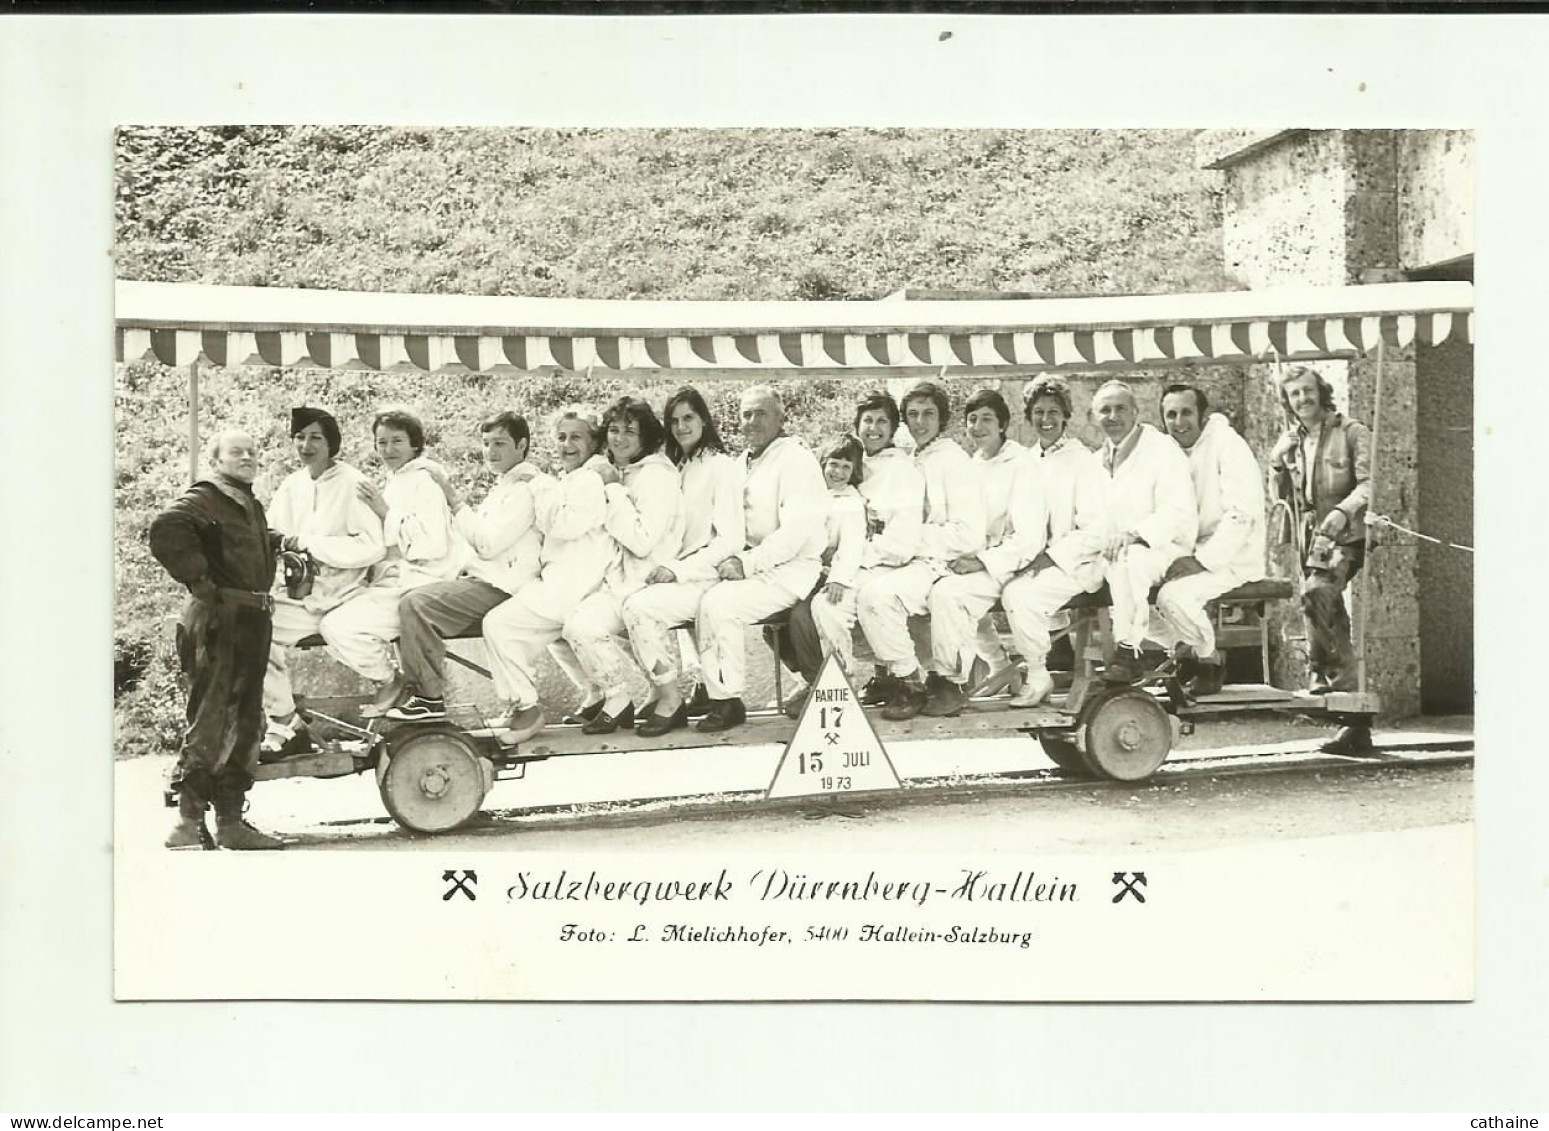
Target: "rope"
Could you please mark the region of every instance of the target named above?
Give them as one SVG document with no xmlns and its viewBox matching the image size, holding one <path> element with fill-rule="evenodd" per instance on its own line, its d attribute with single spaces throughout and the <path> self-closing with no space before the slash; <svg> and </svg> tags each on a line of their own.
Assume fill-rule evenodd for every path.
<svg viewBox="0 0 1549 1131">
<path fill-rule="evenodd" d="M 1475 552 L 1472 546 L 1454 543 L 1430 536 L 1411 529 L 1400 524 L 1383 515 L 1368 514 L 1365 521 L 1370 525 L 1387 527 L 1431 543 L 1441 546 L 1460 550 L 1470 553 Z"/>
</svg>

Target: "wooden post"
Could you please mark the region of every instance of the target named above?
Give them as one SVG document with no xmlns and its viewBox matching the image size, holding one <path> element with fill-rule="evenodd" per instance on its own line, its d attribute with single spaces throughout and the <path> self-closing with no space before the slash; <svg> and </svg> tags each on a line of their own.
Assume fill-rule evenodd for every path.
<svg viewBox="0 0 1549 1131">
<path fill-rule="evenodd" d="M 1372 525 L 1368 520 L 1365 528 L 1357 626 L 1357 670 L 1358 690 L 1363 696 L 1367 690 L 1366 631 L 1367 627 L 1371 569 Z M 1385 350 L 1383 338 L 1379 337 L 1377 344 L 1377 370 L 1372 421 L 1369 469 L 1367 514 L 1369 518 L 1377 501 L 1378 469 L 1380 442 L 1380 421 L 1385 365 Z"/>
<path fill-rule="evenodd" d="M 198 479 L 199 465 L 199 390 L 198 386 L 199 362 L 197 356 L 189 365 L 189 478 L 190 484 Z"/>
</svg>

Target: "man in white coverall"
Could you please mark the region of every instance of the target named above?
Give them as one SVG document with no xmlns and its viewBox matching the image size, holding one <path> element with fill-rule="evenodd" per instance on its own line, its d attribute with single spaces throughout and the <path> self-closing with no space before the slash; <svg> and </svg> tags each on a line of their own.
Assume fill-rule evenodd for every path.
<svg viewBox="0 0 1549 1131">
<path fill-rule="evenodd" d="M 384 559 L 385 547 L 382 521 L 356 490 L 366 476 L 338 458 L 342 435 L 336 419 L 323 408 L 299 407 L 291 410 L 291 437 L 301 467 L 281 481 L 268 506 L 269 527 L 283 535 L 283 549 L 309 555 L 315 571 L 309 593 L 292 599 L 281 584 L 274 595 L 273 632 L 263 690 L 267 728 L 260 753 L 264 761 L 310 748 L 304 729 L 295 713 L 295 701 L 288 669 L 286 648 L 317 632 L 323 616 L 366 589 L 369 568 Z"/>
<path fill-rule="evenodd" d="M 1265 573 L 1265 497 L 1263 476 L 1251 449 L 1222 413 L 1208 414 L 1208 402 L 1201 389 L 1177 383 L 1163 390 L 1161 408 L 1164 426 L 1188 457 L 1199 518 L 1199 534 L 1192 554 L 1181 557 L 1169 566 L 1156 602 L 1157 617 L 1151 636 L 1162 644 L 1188 650 L 1182 674 L 1191 676 L 1187 689 L 1195 697 L 1221 691 L 1226 665 L 1216 649 L 1214 628 L 1206 603 L 1241 584 L 1261 579 Z"/>
<path fill-rule="evenodd" d="M 1121 381 L 1110 381 L 1096 390 L 1090 411 L 1106 439 L 1099 453 L 1109 482 L 1109 531 L 1105 553 L 1107 578 L 1111 595 L 1115 655 L 1104 676 L 1111 682 L 1135 682 L 1145 675 L 1139 659 L 1150 621 L 1149 595 L 1173 561 L 1192 552 L 1199 524 L 1188 460 L 1176 443 L 1152 426 L 1139 422 L 1138 406 L 1132 389 Z"/>
<path fill-rule="evenodd" d="M 386 714 L 396 721 L 423 721 L 445 718 L 445 639 L 479 628 L 485 615 L 538 576 L 541 538 L 537 528 L 531 481 L 540 472 L 526 461 L 530 445 L 530 427 L 525 418 L 512 412 L 503 412 L 483 422 L 480 428 L 485 464 L 497 477 L 478 507 L 469 507 L 444 476 L 432 471 L 453 514 L 454 530 L 473 552 L 457 578 L 416 587 L 399 602 L 399 656 L 408 698 Z"/>
<path fill-rule="evenodd" d="M 914 459 L 925 480 L 925 514 L 913 560 L 896 568 L 878 568 L 867 573 L 857 597 L 858 619 L 879 665 L 895 678 L 894 692 L 883 712 L 885 718 L 896 720 L 912 718 L 923 710 L 933 689 L 940 695 L 946 691 L 946 678 L 933 670 L 928 684 L 922 678 L 907 618 L 927 614 L 931 590 L 950 570 L 951 562 L 984 548 L 987 528 L 985 500 L 970 456 L 942 431 L 951 415 L 947 392 L 931 382 L 921 382 L 906 394 L 901 405 L 905 424 L 916 444 Z"/>
<path fill-rule="evenodd" d="M 774 388 L 756 385 L 743 393 L 740 404 L 741 433 L 747 443 L 744 511 L 747 548 L 722 560 L 717 566 L 718 583 L 705 594 L 698 613 L 697 634 L 711 711 L 696 725 L 701 732 L 725 731 L 744 722 L 745 636 L 748 626 L 796 604 L 810 593 L 817 582 L 828 537 L 823 519 L 829 504 L 827 484 L 815 455 L 798 439 L 784 434 L 784 405 Z"/>
</svg>

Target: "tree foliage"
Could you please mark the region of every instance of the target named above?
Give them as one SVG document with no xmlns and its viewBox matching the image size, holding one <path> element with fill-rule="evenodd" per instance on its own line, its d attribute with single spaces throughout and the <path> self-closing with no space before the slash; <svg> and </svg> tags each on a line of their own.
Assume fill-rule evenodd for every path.
<svg viewBox="0 0 1549 1131">
<path fill-rule="evenodd" d="M 117 275 L 127 279 L 343 289 L 598 298 L 735 299 L 876 298 L 907 286 L 1124 293 L 1221 289 L 1218 188 L 1193 162 L 1192 135 L 1175 131 L 662 130 L 436 130 L 315 126 L 123 128 L 117 135 Z M 435 453 L 463 488 L 481 489 L 477 421 L 495 411 L 514 407 L 534 423 L 534 459 L 548 458 L 546 416 L 567 401 L 600 406 L 628 391 L 659 405 L 674 385 L 583 379 L 206 368 L 200 385 L 205 436 L 219 426 L 247 427 L 259 443 L 264 469 L 257 491 L 266 500 L 293 461 L 285 433 L 291 405 L 326 404 L 345 428 L 344 457 L 371 472 L 369 422 L 376 406 L 404 402 L 422 412 Z M 116 377 L 116 630 L 119 658 L 140 676 L 116 700 L 120 755 L 174 747 L 181 712 L 168 629 L 181 595 L 147 553 L 148 521 L 187 483 L 186 375 L 151 362 L 119 365 Z M 847 427 L 857 385 L 818 378 L 782 382 L 794 430 L 815 447 Z M 741 385 L 723 381 L 703 389 L 729 437 Z"/>
</svg>

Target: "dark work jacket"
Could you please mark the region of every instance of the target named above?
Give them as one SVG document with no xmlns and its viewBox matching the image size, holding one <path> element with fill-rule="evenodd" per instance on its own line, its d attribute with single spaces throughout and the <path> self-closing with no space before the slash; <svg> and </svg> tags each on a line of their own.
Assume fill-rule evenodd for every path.
<svg viewBox="0 0 1549 1131">
<path fill-rule="evenodd" d="M 1315 524 L 1336 508 L 1343 511 L 1348 521 L 1337 542 L 1344 544 L 1364 541 L 1366 513 L 1370 495 L 1371 434 L 1364 424 L 1330 411 L 1323 419 L 1313 469 L 1305 468 L 1301 441 L 1310 433 L 1299 423 L 1286 434 L 1296 442 L 1283 463 L 1274 463 L 1277 496 L 1288 501 L 1306 499 L 1308 475 L 1312 475 L 1310 520 Z"/>
<path fill-rule="evenodd" d="M 192 589 L 207 579 L 217 586 L 263 593 L 270 590 L 276 571 L 277 537 L 270 534 L 262 505 L 247 490 L 251 508 L 246 510 L 211 481 L 203 480 L 194 483 L 183 495 L 153 519 L 148 536 L 152 553 L 173 578 Z"/>
</svg>

